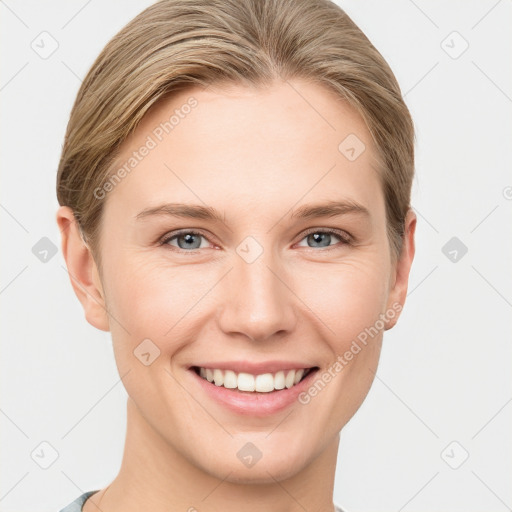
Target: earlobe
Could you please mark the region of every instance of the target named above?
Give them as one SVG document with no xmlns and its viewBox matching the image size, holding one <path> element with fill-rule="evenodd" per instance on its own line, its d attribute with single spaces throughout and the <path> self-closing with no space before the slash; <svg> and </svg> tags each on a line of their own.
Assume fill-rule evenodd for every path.
<svg viewBox="0 0 512 512">
<path fill-rule="evenodd" d="M 391 286 L 387 306 L 387 311 L 393 311 L 398 313 L 391 315 L 386 315 L 386 323 L 385 330 L 391 329 L 396 323 L 404 306 L 407 294 L 409 276 L 415 252 L 415 232 L 417 217 L 413 210 L 409 209 L 404 222 L 404 235 L 401 254 L 395 265 L 392 275 Z"/>
<path fill-rule="evenodd" d="M 72 286 L 84 309 L 86 319 L 93 326 L 104 331 L 109 331 L 109 320 L 102 286 L 97 267 L 90 249 L 82 238 L 78 224 L 70 207 L 62 205 L 57 211 L 56 218 L 61 234 L 61 247 Z"/>
</svg>

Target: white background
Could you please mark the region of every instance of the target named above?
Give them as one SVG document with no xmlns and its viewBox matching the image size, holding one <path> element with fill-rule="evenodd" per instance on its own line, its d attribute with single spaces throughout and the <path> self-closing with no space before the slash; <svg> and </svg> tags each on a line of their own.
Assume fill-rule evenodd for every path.
<svg viewBox="0 0 512 512">
<path fill-rule="evenodd" d="M 418 215 L 416 258 L 413 265 L 407 303 L 397 327 L 385 334 L 380 367 L 367 400 L 342 432 L 334 499 L 348 511 L 504 511 L 512 508 L 512 419 L 511 278 L 512 142 L 511 1 L 348 0 L 339 2 L 391 64 L 414 119 L 417 132 L 417 170 L 412 203 Z M 0 211 L 2 259 L 0 285 L 2 343 L 0 424 L 2 439 L 0 510 L 58 511 L 84 491 L 102 488 L 114 478 L 119 469 L 124 441 L 126 393 L 117 374 L 109 335 L 88 325 L 66 274 L 56 222 L 55 175 L 68 117 L 80 82 L 107 41 L 151 1 L 4 1 L 0 2 L 2 61 L 0 80 L 1 123 L 1 184 Z M 44 440 L 54 447 L 59 457 L 48 469 L 42 469 L 30 455 Z M 30 46 L 44 30 L 58 42 L 57 50 L 44 60 Z M 32 252 L 33 246 L 47 236 L 60 250 L 44 264 Z M 468 248 L 468 252 L 454 264 L 441 250 L 454 235 Z M 466 451 L 470 457 L 456 470 L 448 465 L 455 465 Z M 453 59 L 464 47 L 464 39 L 470 45 L 464 53 Z"/>
</svg>

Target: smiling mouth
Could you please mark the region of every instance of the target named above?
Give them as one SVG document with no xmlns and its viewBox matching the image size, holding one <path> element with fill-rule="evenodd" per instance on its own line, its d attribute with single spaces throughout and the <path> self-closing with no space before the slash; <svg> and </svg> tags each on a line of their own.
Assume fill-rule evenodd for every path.
<svg viewBox="0 0 512 512">
<path fill-rule="evenodd" d="M 191 368 L 198 376 L 219 387 L 222 387 L 236 391 L 254 393 L 269 393 L 292 388 L 303 380 L 311 373 L 318 370 L 318 367 L 292 369 L 279 371 L 272 373 L 266 373 L 257 375 L 241 372 L 238 373 L 231 370 L 216 369 L 193 366 Z"/>
</svg>

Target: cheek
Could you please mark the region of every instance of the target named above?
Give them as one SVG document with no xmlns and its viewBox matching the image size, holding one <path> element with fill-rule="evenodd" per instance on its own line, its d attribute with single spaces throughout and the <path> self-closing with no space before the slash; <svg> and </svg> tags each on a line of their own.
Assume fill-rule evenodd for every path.
<svg viewBox="0 0 512 512">
<path fill-rule="evenodd" d="M 343 350 L 343 346 L 358 336 L 360 332 L 374 324 L 385 308 L 387 296 L 386 284 L 389 278 L 386 272 L 386 267 L 369 258 L 361 261 L 354 260 L 335 265 L 322 265 L 316 266 L 313 272 L 297 269 L 295 275 L 299 276 L 296 280 L 294 289 L 297 295 L 312 312 L 316 315 L 323 326 L 322 330 L 335 347 L 337 352 Z"/>
<path fill-rule="evenodd" d="M 173 327 L 175 323 L 193 307 L 204 293 L 203 289 L 207 286 L 208 277 L 205 273 L 199 272 L 192 266 L 174 267 L 160 263 L 154 263 L 134 260 L 130 262 L 119 262 L 117 275 L 110 282 L 111 311 L 121 317 L 129 332 L 148 333 L 163 335 Z M 123 267 L 123 274 L 130 277 L 125 279 L 120 277 L 120 271 Z"/>
<path fill-rule="evenodd" d="M 111 332 L 115 358 L 120 376 L 128 374 L 123 381 L 128 394 L 142 407 L 146 404 L 150 411 L 162 399 L 158 397 L 158 389 L 173 389 L 173 380 L 169 373 L 169 357 L 176 353 L 192 339 L 194 334 L 190 326 L 195 311 L 194 306 L 204 293 L 203 288 L 207 289 L 205 283 L 201 288 L 201 278 L 198 272 L 193 273 L 191 265 L 185 272 L 183 268 L 173 268 L 168 265 L 157 264 L 135 259 L 128 261 L 117 260 L 116 270 L 110 276 L 108 289 L 109 309 L 112 317 Z M 181 402 L 180 393 L 175 393 L 171 401 Z"/>
<path fill-rule="evenodd" d="M 152 262 L 143 256 L 122 261 L 118 259 L 115 271 L 110 276 L 108 289 L 109 311 L 114 319 L 111 323 L 112 339 L 120 371 L 139 365 L 134 355 L 142 350 L 144 340 L 152 340 L 148 345 L 149 350 L 164 357 L 158 357 L 152 367 L 168 367 L 168 357 L 178 352 L 199 334 L 206 310 L 205 306 L 213 296 L 204 297 L 218 280 L 217 271 L 200 270 L 196 265 L 171 266 L 167 261 Z"/>
</svg>

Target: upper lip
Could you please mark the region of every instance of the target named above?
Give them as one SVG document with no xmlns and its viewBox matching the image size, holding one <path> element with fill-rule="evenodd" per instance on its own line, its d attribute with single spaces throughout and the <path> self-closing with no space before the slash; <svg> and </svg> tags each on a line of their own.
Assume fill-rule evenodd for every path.
<svg viewBox="0 0 512 512">
<path fill-rule="evenodd" d="M 281 370 L 306 369 L 315 367 L 317 365 L 296 361 L 268 361 L 257 363 L 255 362 L 239 360 L 240 361 L 224 361 L 204 363 L 193 365 L 191 368 L 195 367 L 212 369 L 231 370 L 237 373 L 247 373 L 257 375 L 268 373 L 275 373 Z"/>
</svg>

